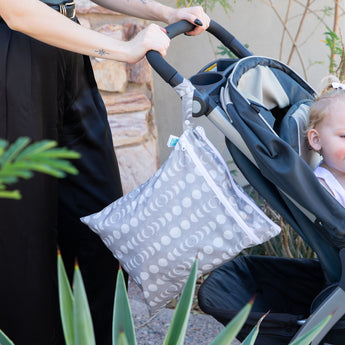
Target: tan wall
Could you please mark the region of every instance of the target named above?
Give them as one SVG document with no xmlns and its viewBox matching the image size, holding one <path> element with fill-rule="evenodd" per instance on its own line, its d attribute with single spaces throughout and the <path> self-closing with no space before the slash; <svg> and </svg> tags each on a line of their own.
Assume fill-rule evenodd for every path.
<svg viewBox="0 0 345 345">
<path fill-rule="evenodd" d="M 172 150 L 165 145 L 170 134 L 180 135 L 182 131 L 181 126 L 181 102 L 173 89 L 153 73 L 153 81 L 147 61 L 132 65 L 109 61 L 92 59 L 97 81 L 108 110 L 110 124 L 112 129 L 116 153 L 120 164 L 120 169 L 125 192 L 129 191 L 139 184 L 147 180 L 167 158 Z M 286 61 L 291 48 L 290 42 L 284 49 L 282 58 L 278 57 L 282 39 L 282 27 L 272 9 L 259 0 L 253 1 L 242 0 L 236 2 L 229 0 L 235 10 L 228 15 L 219 7 L 209 15 L 245 44 L 249 44 L 249 49 L 256 55 L 268 56 Z M 299 42 L 306 42 L 299 48 L 303 63 L 298 58 L 298 54 L 294 55 L 291 66 L 317 89 L 321 78 L 327 74 L 327 61 L 328 51 L 323 41 L 325 28 L 321 25 L 317 26 L 311 15 L 306 21 Z M 167 59 L 181 74 L 188 78 L 194 74 L 205 65 L 216 58 L 215 52 L 220 43 L 206 33 L 198 37 L 189 37 L 182 35 L 172 40 Z M 77 0 L 79 17 L 83 25 L 123 39 L 130 39 L 146 22 L 104 10 L 88 0 Z M 209 137 L 227 160 L 231 160 L 224 143 L 224 136 L 203 116 L 194 122 L 204 126 Z M 297 33 L 300 15 L 304 11 L 301 6 L 293 15 L 297 15 L 287 24 L 293 36 Z M 284 18 L 287 1 L 275 0 L 280 16 Z M 330 5 L 330 0 L 317 0 L 315 9 Z M 162 3 L 174 6 L 176 0 L 161 0 Z M 344 18 L 342 18 L 342 27 L 344 27 Z M 304 75 L 303 64 L 307 75 Z M 325 19 L 331 21 L 331 17 Z"/>
<path fill-rule="evenodd" d="M 282 34 L 282 27 L 272 9 L 259 0 L 253 1 L 243 0 L 239 1 L 229 1 L 233 6 L 234 11 L 228 16 L 219 7 L 209 15 L 228 30 L 244 44 L 248 44 L 251 51 L 256 55 L 268 56 L 279 59 L 279 52 Z M 220 43 L 204 33 L 202 37 L 192 38 L 183 35 L 173 40 L 166 59 L 185 77 L 189 77 L 194 74 L 202 67 L 215 58 L 214 51 Z M 161 80 L 158 76 L 154 73 L 154 91 L 156 122 L 159 136 L 159 156 L 160 162 L 164 162 L 171 151 L 165 144 L 170 133 L 177 135 L 181 134 L 181 115 L 180 100 L 172 89 Z M 325 28 L 320 25 L 316 27 L 316 22 L 309 18 L 305 23 L 305 29 L 300 37 L 300 42 L 308 41 L 300 49 L 308 75 L 307 79 L 314 88 L 318 88 L 320 79 L 328 73 L 327 68 L 328 50 L 322 41 Z M 224 137 L 205 117 L 196 122 L 204 125 L 208 135 L 228 161 L 230 158 L 224 146 Z M 291 66 L 304 78 L 302 65 L 295 53 Z M 288 23 L 290 31 L 295 35 L 298 28 L 298 22 L 297 17 Z M 284 7 L 290 2 L 277 0 L 274 3 L 279 5 L 279 13 L 284 18 L 285 12 Z M 315 7 L 320 8 L 330 4 L 330 0 L 317 0 Z M 290 45 L 284 49 L 282 61 L 286 62 Z M 162 0 L 164 4 L 174 5 L 175 0 Z M 310 62 L 322 61 L 323 63 L 310 66 Z M 303 8 L 299 7 L 295 15 L 303 13 Z M 343 17 L 341 27 L 345 27 Z M 326 18 L 329 22 L 332 17 Z"/>
</svg>

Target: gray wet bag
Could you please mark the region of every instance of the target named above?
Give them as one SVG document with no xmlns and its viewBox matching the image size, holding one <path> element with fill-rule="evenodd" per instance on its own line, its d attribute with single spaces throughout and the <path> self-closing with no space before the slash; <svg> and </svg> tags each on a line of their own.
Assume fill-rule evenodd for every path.
<svg viewBox="0 0 345 345">
<path fill-rule="evenodd" d="M 165 164 L 145 183 L 97 213 L 85 217 L 81 220 L 101 237 L 105 244 L 142 290 L 150 311 L 154 313 L 180 294 L 188 277 L 193 261 L 198 257 L 198 275 L 209 272 L 233 258 L 245 248 L 260 244 L 277 235 L 280 231 L 280 227 L 270 220 L 242 190 L 233 179 L 224 160 L 206 136 L 202 127 L 185 129 Z"/>
</svg>

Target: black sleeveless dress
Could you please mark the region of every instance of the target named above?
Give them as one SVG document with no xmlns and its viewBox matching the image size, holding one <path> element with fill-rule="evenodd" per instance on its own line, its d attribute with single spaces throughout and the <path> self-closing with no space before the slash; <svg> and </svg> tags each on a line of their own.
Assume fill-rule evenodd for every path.
<svg viewBox="0 0 345 345">
<path fill-rule="evenodd" d="M 95 329 L 97 345 L 111 345 L 112 308 L 118 263 L 96 235 L 79 221 L 79 217 L 98 211 L 122 195 L 121 183 L 106 112 L 95 82 L 89 58 L 49 46 L 8 28 L 5 22 L 0 20 L 0 137 L 12 142 L 18 137 L 27 136 L 34 140 L 53 139 L 63 146 L 81 153 L 82 158 L 74 162 L 80 174 L 60 180 L 37 173 L 33 179 L 22 181 L 15 187 L 21 190 L 23 197 L 20 201 L 0 199 L 0 328 L 18 345 L 39 345 L 62 344 L 58 302 L 56 268 L 57 244 L 60 248 L 68 273 L 72 278 L 75 258 L 79 262 L 87 292 Z"/>
</svg>

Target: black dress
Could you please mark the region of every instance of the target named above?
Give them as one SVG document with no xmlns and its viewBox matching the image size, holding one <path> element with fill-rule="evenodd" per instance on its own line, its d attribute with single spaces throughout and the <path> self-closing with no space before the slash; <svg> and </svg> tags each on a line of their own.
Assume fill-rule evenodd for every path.
<svg viewBox="0 0 345 345">
<path fill-rule="evenodd" d="M 24 197 L 19 201 L 0 199 L 0 328 L 18 345 L 39 345 L 62 344 L 59 317 L 56 270 L 57 242 L 61 250 L 68 273 L 72 277 L 75 258 L 78 259 L 86 287 L 95 329 L 97 345 L 111 345 L 112 308 L 118 263 L 96 235 L 79 221 L 79 217 L 98 211 L 122 195 L 121 183 L 105 108 L 95 82 L 89 58 L 49 46 L 10 29 L 0 19 L 0 137 L 12 142 L 18 137 L 27 136 L 36 141 L 43 139 L 53 139 L 63 146 L 81 153 L 82 158 L 74 162 L 80 174 L 60 180 L 37 173 L 33 179 L 20 182 L 18 186 Z"/>
</svg>

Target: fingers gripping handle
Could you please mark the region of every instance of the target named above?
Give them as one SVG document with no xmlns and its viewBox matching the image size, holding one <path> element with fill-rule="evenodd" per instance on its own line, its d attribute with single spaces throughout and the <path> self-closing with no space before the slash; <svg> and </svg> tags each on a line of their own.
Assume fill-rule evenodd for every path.
<svg viewBox="0 0 345 345">
<path fill-rule="evenodd" d="M 168 63 L 164 59 L 157 51 L 152 51 L 147 52 L 146 57 L 153 68 L 162 78 L 165 81 L 173 87 L 174 87 L 182 83 L 184 78 Z M 209 28 L 206 30 L 217 38 L 239 58 L 252 55 L 250 51 L 245 47 L 231 34 L 220 25 L 217 23 L 211 20 Z M 170 25 L 165 28 L 168 36 L 171 39 L 181 34 L 192 30 L 196 26 L 184 20 Z"/>
<path fill-rule="evenodd" d="M 150 50 L 152 51 L 147 52 L 146 56 L 150 64 L 161 77 L 165 81 L 173 87 L 177 86 L 183 82 L 183 78 L 177 71 L 177 70 L 164 60 L 164 58 L 156 51 Z M 168 37 L 171 39 L 181 34 L 192 30 L 195 26 L 187 21 L 183 20 L 168 26 L 165 28 L 167 32 Z"/>
</svg>

